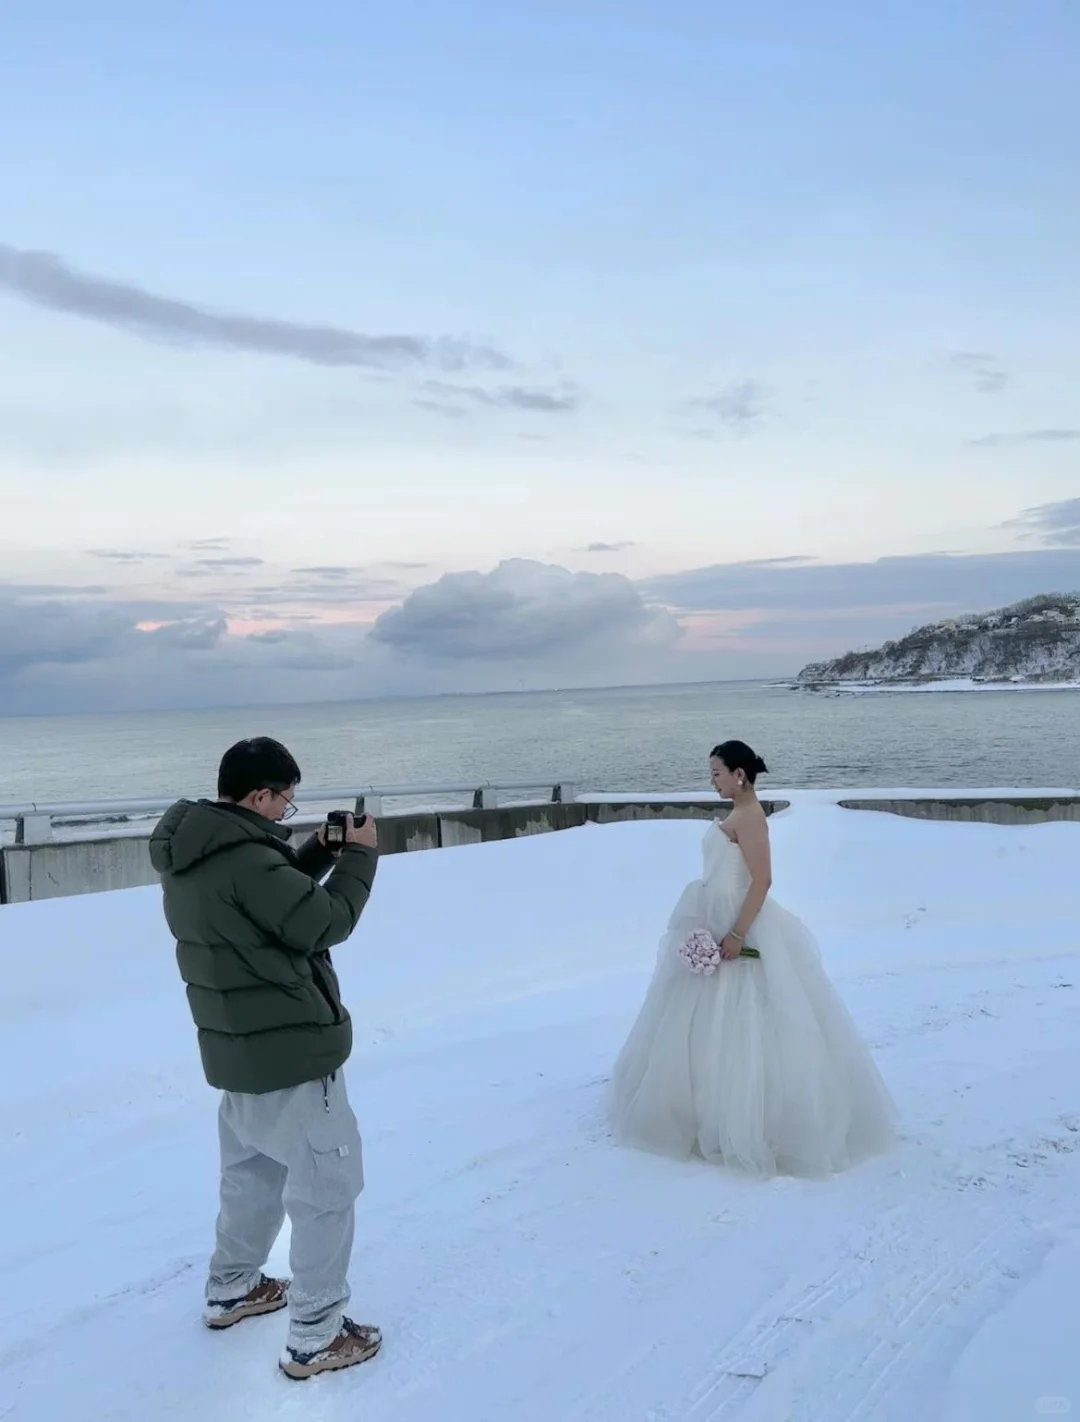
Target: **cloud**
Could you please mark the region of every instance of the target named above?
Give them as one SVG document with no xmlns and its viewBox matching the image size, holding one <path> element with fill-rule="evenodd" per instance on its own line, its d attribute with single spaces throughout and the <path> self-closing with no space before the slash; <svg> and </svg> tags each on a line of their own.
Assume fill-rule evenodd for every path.
<svg viewBox="0 0 1080 1422">
<path fill-rule="evenodd" d="M 677 671 L 679 627 L 667 611 L 648 606 L 630 582 L 615 575 L 575 574 L 562 568 L 518 562 L 500 565 L 494 572 L 453 575 L 413 594 L 372 629 L 360 623 L 303 624 L 304 613 L 289 610 L 291 625 L 232 632 L 225 605 L 120 600 L 92 601 L 76 596 L 42 598 L 21 587 L 0 585 L 0 715 L 272 704 L 470 691 L 518 690 L 522 685 L 593 685 L 671 679 Z M 316 590 L 325 601 L 327 586 Z"/>
<path fill-rule="evenodd" d="M 517 559 L 502 562 L 490 573 L 472 572 L 450 574 L 411 593 L 400 606 L 387 611 L 374 623 L 372 639 L 407 655 L 453 661 L 486 660 L 526 661 L 602 649 L 605 655 L 672 646 L 680 633 L 675 620 L 664 611 L 648 605 L 631 582 L 618 574 L 572 573 L 562 567 Z"/>
<path fill-rule="evenodd" d="M 637 584 L 643 595 L 682 611 L 723 611 L 748 610 L 830 614 L 845 608 L 879 609 L 920 607 L 953 610 L 986 610 L 1043 591 L 1080 588 L 1080 551 L 1058 549 L 973 555 L 946 553 L 892 557 L 862 563 L 776 562 L 745 562 L 714 565 L 648 579 Z"/>
<path fill-rule="evenodd" d="M 198 559 L 198 566 L 210 569 L 237 569 L 258 567 L 264 565 L 264 559 L 253 556 L 224 556 L 220 557 Z"/>
<path fill-rule="evenodd" d="M 574 551 L 591 553 L 615 554 L 636 546 L 634 542 L 629 540 L 615 542 L 594 542 Z"/>
<path fill-rule="evenodd" d="M 371 335 L 340 327 L 303 324 L 271 318 L 223 313 L 185 301 L 159 296 L 138 286 L 85 273 L 50 254 L 25 250 L 0 242 L 0 290 L 26 302 L 147 338 L 175 343 L 296 359 L 320 366 L 399 370 L 425 368 L 456 372 L 477 368 L 503 370 L 513 368 L 507 357 L 488 346 L 445 336 L 429 337 L 410 334 Z"/>
<path fill-rule="evenodd" d="M 971 446 L 988 448 L 1033 443 L 1062 443 L 1080 440 L 1080 429 L 1070 428 L 1050 428 L 1010 433 L 991 433 L 969 441 Z"/>
<path fill-rule="evenodd" d="M 30 587 L 13 592 L 0 586 L 0 684 L 29 667 L 39 664 L 71 665 L 100 658 L 134 625 L 134 617 L 113 606 L 73 599 L 71 594 L 85 591 L 80 589 L 64 589 L 69 596 L 63 600 L 47 595 L 55 590 Z"/>
<path fill-rule="evenodd" d="M 360 606 L 373 602 L 385 604 L 400 597 L 406 590 L 397 578 L 378 576 L 360 568 L 343 570 L 341 574 L 314 570 L 305 578 L 302 574 L 278 583 L 242 586 L 232 596 L 233 604 L 249 608 L 257 606 L 263 609 L 290 607 L 306 604 L 340 609 Z M 223 592 L 222 599 L 229 606 L 229 595 Z"/>
<path fill-rule="evenodd" d="M 563 413 L 576 411 L 581 406 L 582 398 L 580 390 L 571 384 L 565 384 L 556 389 L 529 388 L 518 386 L 503 387 L 494 391 L 475 392 L 482 402 L 508 408 L 543 413 Z"/>
<path fill-rule="evenodd" d="M 815 562 L 814 559 L 806 555 L 789 555 L 777 557 L 770 557 L 744 561 L 740 566 L 750 568 L 766 568 L 787 567 Z"/>
<path fill-rule="evenodd" d="M 323 565 L 294 569 L 292 575 L 293 581 L 273 590 L 291 598 L 297 589 L 306 589 L 322 600 L 331 600 L 346 597 L 357 597 L 367 600 L 384 600 L 389 596 L 399 595 L 409 590 L 415 580 L 403 581 L 399 574 L 422 570 L 427 565 L 405 562 L 374 563 L 370 566 Z"/>
<path fill-rule="evenodd" d="M 709 414 L 720 424 L 735 434 L 745 434 L 763 418 L 767 391 L 761 383 L 752 379 L 743 379 L 717 389 L 709 395 L 688 402 L 685 408 L 690 411 Z M 691 432 L 700 437 L 709 437 L 712 431 L 699 429 Z"/>
<path fill-rule="evenodd" d="M 405 594 L 390 563 L 358 567 L 314 564 L 275 582 L 214 584 L 212 569 L 193 569 L 212 581 L 173 585 L 179 596 L 134 599 L 116 586 L 0 585 L 0 714 L 286 703 L 382 696 L 606 685 L 790 674 L 808 662 L 897 636 L 934 617 L 995 607 L 1041 591 L 1080 589 L 1080 499 L 1027 509 L 1015 522 L 1043 545 L 1000 554 L 937 553 L 862 563 L 824 563 L 798 555 L 713 565 L 635 582 L 616 573 L 577 572 L 537 562 L 510 560 L 492 570 L 450 574 Z"/>
<path fill-rule="evenodd" d="M 564 382 L 555 387 L 527 387 L 518 385 L 504 386 L 491 389 L 437 381 L 427 381 L 424 388 L 432 395 L 467 399 L 486 406 L 547 414 L 569 413 L 577 410 L 582 402 L 582 392 L 573 382 Z M 465 413 L 456 407 L 448 406 L 437 400 L 427 402 L 427 407 L 439 409 L 443 413 Z"/>
<path fill-rule="evenodd" d="M 979 393 L 992 394 L 1000 392 L 1009 382 L 1009 375 L 997 358 L 991 354 L 983 352 L 960 351 L 950 355 L 949 361 L 953 368 L 967 377 Z"/>
<path fill-rule="evenodd" d="M 323 633 L 291 628 L 271 638 L 232 635 L 222 610 L 167 603 L 86 600 L 69 587 L 66 598 L 44 597 L 26 586 L 0 585 L 0 715 L 49 713 L 58 711 L 144 709 L 308 699 L 322 692 L 332 696 L 358 694 L 362 685 L 356 670 L 363 655 L 364 638 L 355 628 Z M 310 679 L 315 672 L 326 675 L 322 684 Z"/>
<path fill-rule="evenodd" d="M 1004 527 L 1021 530 L 1021 537 L 1037 540 L 1050 547 L 1080 547 L 1080 497 L 1049 503 L 1024 510 L 1016 519 L 1008 522 Z"/>
<path fill-rule="evenodd" d="M 686 631 L 683 647 L 692 651 L 711 647 L 724 657 L 724 676 L 789 674 L 809 662 L 898 637 L 933 619 L 992 609 L 1038 593 L 1080 590 L 1080 537 L 1074 545 L 992 554 L 935 553 L 882 559 L 861 563 L 830 563 L 796 559 L 718 564 L 642 580 L 637 585 L 646 601 L 656 601 L 672 610 Z"/>
<path fill-rule="evenodd" d="M 439 415 L 445 418 L 456 419 L 463 419 L 468 417 L 468 411 L 459 408 L 436 400 L 424 398 L 417 398 L 412 402 L 416 407 Z"/>
<path fill-rule="evenodd" d="M 140 551 L 110 550 L 88 550 L 89 556 L 99 559 L 120 564 L 134 564 L 149 561 L 168 561 L 170 555 Z"/>
<path fill-rule="evenodd" d="M 103 584 L 78 585 L 42 583 L 40 584 L 19 584 L 19 592 L 28 597 L 48 599 L 62 599 L 74 596 L 91 598 L 105 596 L 114 590 L 110 586 Z M 0 590 L 6 585 L 0 583 Z"/>
<path fill-rule="evenodd" d="M 209 619 L 194 618 L 165 623 L 144 633 L 153 643 L 181 650 L 206 650 L 218 647 L 227 636 L 227 622 L 223 616 Z"/>
</svg>

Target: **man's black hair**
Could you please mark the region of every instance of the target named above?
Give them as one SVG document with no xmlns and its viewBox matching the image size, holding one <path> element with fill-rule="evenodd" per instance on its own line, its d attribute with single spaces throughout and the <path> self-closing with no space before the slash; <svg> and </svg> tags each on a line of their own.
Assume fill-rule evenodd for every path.
<svg viewBox="0 0 1080 1422">
<path fill-rule="evenodd" d="M 240 802 L 253 792 L 266 789 L 281 793 L 290 789 L 301 781 L 301 772 L 294 758 L 280 742 L 268 737 L 258 737 L 238 742 L 228 749 L 221 760 L 218 776 L 218 799 Z"/>
</svg>

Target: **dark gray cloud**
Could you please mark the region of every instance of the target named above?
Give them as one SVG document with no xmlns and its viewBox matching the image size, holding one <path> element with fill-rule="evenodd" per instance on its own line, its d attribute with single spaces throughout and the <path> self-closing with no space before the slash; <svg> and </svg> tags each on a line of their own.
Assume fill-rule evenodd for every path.
<svg viewBox="0 0 1080 1422">
<path fill-rule="evenodd" d="M 167 623 L 142 634 L 154 643 L 181 650 L 208 650 L 220 646 L 227 635 L 227 623 L 225 617 L 193 618 Z"/>
<path fill-rule="evenodd" d="M 204 615 L 198 606 L 149 600 L 116 601 L 114 589 L 40 584 L 0 584 L 0 682 L 25 668 L 40 664 L 74 665 L 103 659 L 132 638 L 148 646 L 158 634 L 138 632 L 137 624 L 167 618 L 178 628 L 174 633 L 163 632 L 161 640 L 190 644 L 197 623 L 200 628 L 199 636 L 205 636 L 205 627 L 217 619 Z"/>
<path fill-rule="evenodd" d="M 969 442 L 972 446 L 986 448 L 1039 443 L 1064 443 L 1080 440 L 1080 429 L 1070 428 L 1049 428 L 1009 433 L 991 433 L 974 439 Z"/>
<path fill-rule="evenodd" d="M 292 358 L 321 366 L 403 370 L 428 368 L 456 372 L 472 369 L 512 369 L 509 358 L 488 346 L 446 336 L 430 337 L 411 334 L 371 335 L 344 328 L 222 313 L 189 302 L 159 296 L 138 286 L 82 272 L 57 257 L 0 243 L 0 290 L 29 303 L 148 338 L 182 344 Z"/>
<path fill-rule="evenodd" d="M 246 636 L 230 635 L 224 609 L 179 603 L 89 600 L 66 588 L 67 598 L 43 597 L 24 586 L 0 585 L 0 715 L 80 710 L 117 710 L 304 700 L 324 694 L 335 698 L 358 693 L 363 687 L 356 670 L 364 654 L 363 628 L 295 629 Z"/>
<path fill-rule="evenodd" d="M 576 550 L 580 552 L 610 554 L 615 554 L 636 546 L 634 542 L 629 540 L 615 542 L 594 542 Z"/>
<path fill-rule="evenodd" d="M 637 585 L 644 595 L 683 611 L 739 611 L 751 609 L 815 614 L 849 608 L 928 607 L 950 611 L 990 609 L 1043 591 L 1080 589 L 1080 549 L 1059 549 L 972 555 L 945 553 L 884 558 L 868 563 L 748 562 L 715 565 L 645 580 Z"/>
<path fill-rule="evenodd" d="M 41 663 L 69 665 L 102 657 L 123 633 L 128 619 L 113 607 L 36 597 L 32 592 L 12 592 L 0 586 L 0 686 L 28 668 Z"/>
<path fill-rule="evenodd" d="M 332 579 L 338 579 L 350 576 L 359 570 L 348 566 L 338 565 L 325 565 L 294 569 L 294 573 L 298 575 Z"/>
<path fill-rule="evenodd" d="M 232 540 L 225 538 L 206 538 L 187 541 L 179 546 L 192 551 L 227 551 L 232 545 Z"/>
<path fill-rule="evenodd" d="M 1021 513 L 1017 519 L 1009 521 L 1005 527 L 1019 530 L 1024 538 L 1036 540 L 1050 547 L 1080 547 L 1080 498 L 1073 498 L 1029 508 Z"/>
<path fill-rule="evenodd" d="M 429 380 L 424 387 L 429 394 L 438 398 L 430 404 L 447 414 L 452 411 L 462 413 L 458 408 L 443 404 L 446 398 L 466 399 L 490 407 L 546 414 L 570 413 L 577 410 L 582 402 L 582 392 L 574 383 L 564 382 L 555 387 L 528 387 L 517 385 L 486 388 Z"/>
<path fill-rule="evenodd" d="M 1010 376 L 996 356 L 985 352 L 959 351 L 950 356 L 949 361 L 953 368 L 965 376 L 979 393 L 988 394 L 998 393 L 1005 388 L 1009 381 Z"/>
<path fill-rule="evenodd" d="M 563 568 L 525 560 L 507 560 L 489 573 L 471 572 L 450 574 L 411 593 L 400 606 L 387 611 L 375 623 L 370 636 L 377 642 L 410 656 L 453 661 L 521 661 L 550 658 L 601 646 L 606 654 L 671 646 L 680 634 L 676 623 L 666 612 L 648 605 L 631 582 L 618 574 L 572 573 Z"/>
<path fill-rule="evenodd" d="M 736 434 L 744 434 L 761 421 L 766 409 L 767 390 L 761 382 L 753 379 L 743 379 L 718 388 L 706 396 L 686 402 L 685 410 L 691 413 L 709 415 L 721 426 Z M 698 428 L 687 432 L 697 437 L 710 437 L 715 430 Z"/>
<path fill-rule="evenodd" d="M 875 646 L 938 618 L 989 610 L 1039 593 L 1080 590 L 1080 547 L 1048 547 L 1037 550 L 975 555 L 952 552 L 885 558 L 865 563 L 829 563 L 806 560 L 767 560 L 714 565 L 646 580 L 638 584 L 643 596 L 672 608 L 693 634 L 694 645 L 713 645 L 725 659 L 725 675 L 784 675 L 809 662 L 844 653 L 854 647 Z M 762 658 L 762 667 L 744 673 L 730 668 L 752 666 L 754 657 Z"/>
</svg>

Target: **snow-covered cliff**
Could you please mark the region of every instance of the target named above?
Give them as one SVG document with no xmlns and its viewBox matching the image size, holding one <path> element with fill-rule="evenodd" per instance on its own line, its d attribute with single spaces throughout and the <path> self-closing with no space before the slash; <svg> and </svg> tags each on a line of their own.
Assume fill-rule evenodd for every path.
<svg viewBox="0 0 1080 1422">
<path fill-rule="evenodd" d="M 920 682 L 955 678 L 994 681 L 1053 683 L 1080 680 L 1080 594 L 1046 594 L 994 612 L 968 615 L 922 627 L 873 651 L 850 652 L 834 660 L 807 665 L 797 676 L 800 685 L 825 685 L 839 683 Z"/>
</svg>

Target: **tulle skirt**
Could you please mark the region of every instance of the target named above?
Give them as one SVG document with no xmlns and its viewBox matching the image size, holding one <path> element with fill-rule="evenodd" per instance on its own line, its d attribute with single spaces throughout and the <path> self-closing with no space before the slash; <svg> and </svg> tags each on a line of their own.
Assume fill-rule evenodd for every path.
<svg viewBox="0 0 1080 1422">
<path fill-rule="evenodd" d="M 718 939 L 734 922 L 745 886 L 734 879 L 728 887 L 697 881 L 688 886 L 673 914 L 644 1003 L 615 1066 L 609 1090 L 609 1109 L 618 1142 L 682 1159 L 695 1155 L 758 1175 L 829 1175 L 889 1147 L 896 1115 L 892 1099 L 853 1021 L 825 973 L 813 935 L 794 915 L 769 898 L 748 936 L 761 958 L 725 961 L 709 977 L 691 973 L 679 957 L 677 948 L 690 930 L 706 926 Z"/>
</svg>

